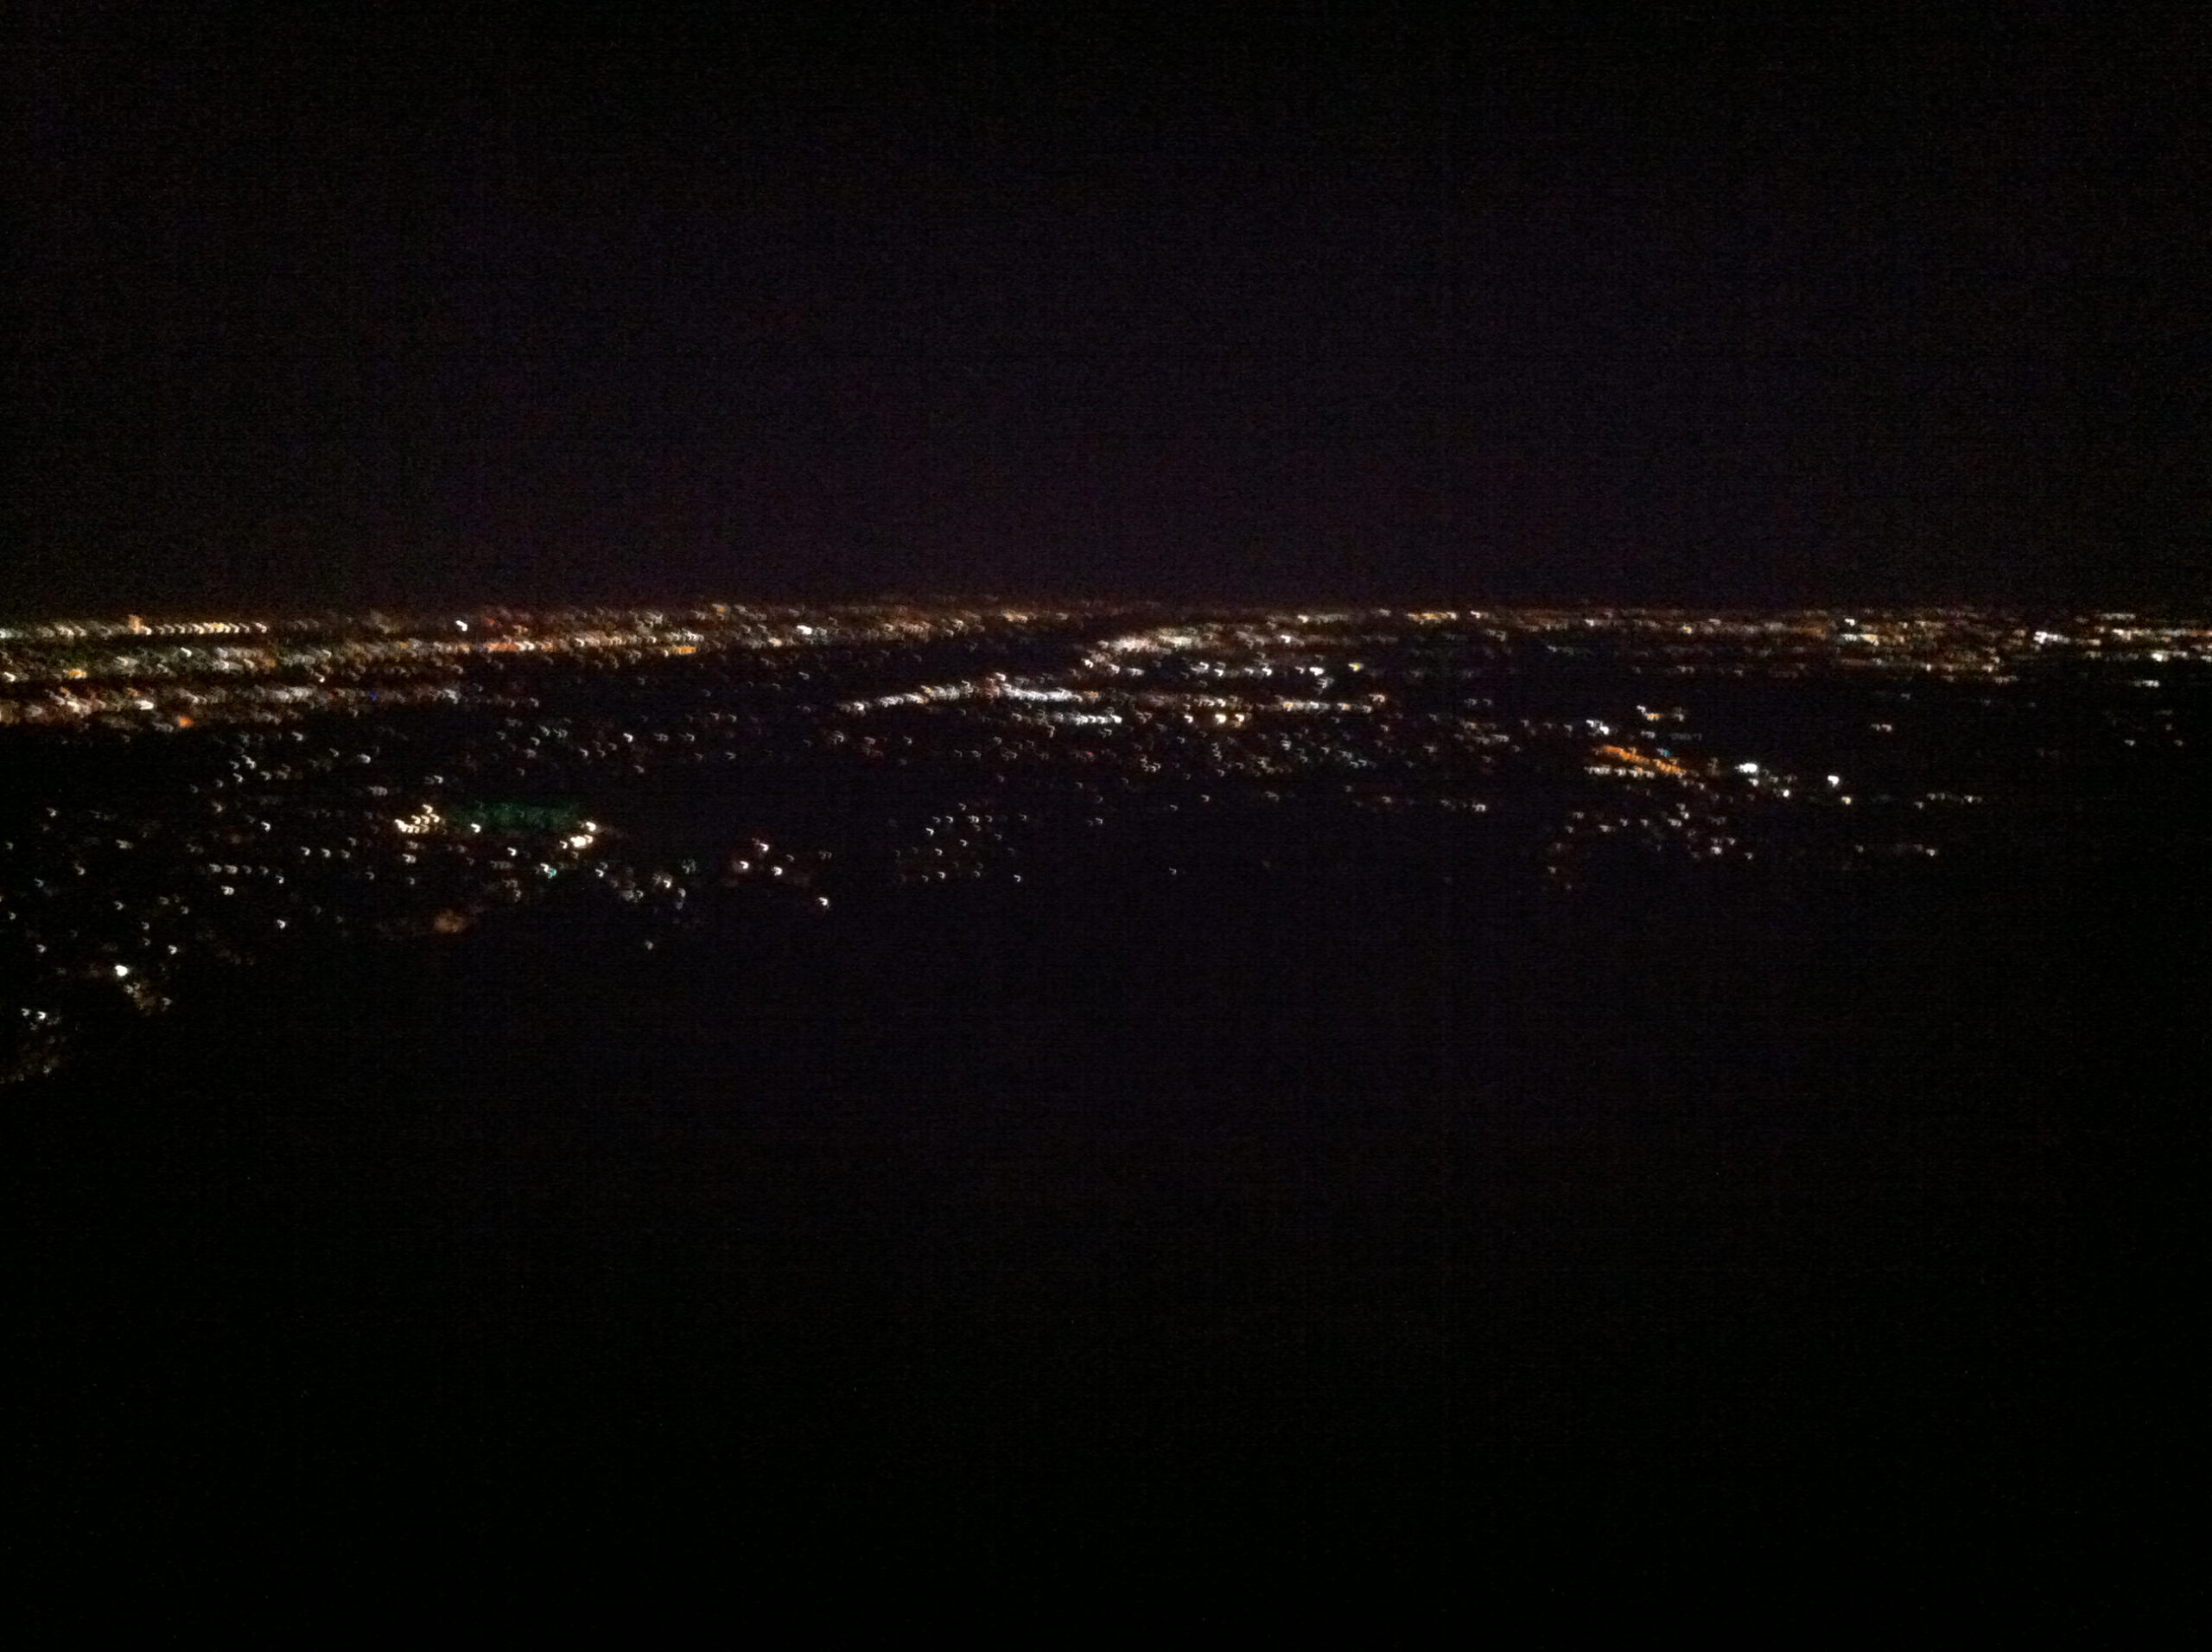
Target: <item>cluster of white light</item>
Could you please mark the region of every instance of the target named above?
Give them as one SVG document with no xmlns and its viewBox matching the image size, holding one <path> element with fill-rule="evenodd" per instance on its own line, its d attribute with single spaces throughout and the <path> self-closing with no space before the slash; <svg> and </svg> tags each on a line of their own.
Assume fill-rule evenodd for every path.
<svg viewBox="0 0 2212 1652">
<path fill-rule="evenodd" d="M 969 682 L 948 684 L 925 685 L 909 691 L 869 699 L 842 702 L 840 709 L 855 714 L 899 706 L 947 702 L 974 697 L 981 691 L 976 684 Z"/>
</svg>

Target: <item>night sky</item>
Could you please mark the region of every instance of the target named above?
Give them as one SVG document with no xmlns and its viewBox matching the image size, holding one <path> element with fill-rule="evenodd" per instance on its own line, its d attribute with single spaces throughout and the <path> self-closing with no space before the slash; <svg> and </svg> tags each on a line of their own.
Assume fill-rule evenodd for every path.
<svg viewBox="0 0 2212 1652">
<path fill-rule="evenodd" d="M 720 5 L 308 8 L 55 2 L 18 13 L 16 174 L 27 233 L 16 270 L 13 442 L 0 612 L 35 613 L 959 593 L 1262 600 L 2197 603 L 2210 598 L 2203 324 L 2212 31 L 2139 8 L 1994 8 L 1979 22 L 1910 6 L 1733 27 L 1704 7 L 1655 6 L 1626 34 L 1555 8 L 1474 28 L 1394 20 L 1376 5 L 1283 3 L 1257 20 L 1006 7 L 775 10 Z"/>
</svg>

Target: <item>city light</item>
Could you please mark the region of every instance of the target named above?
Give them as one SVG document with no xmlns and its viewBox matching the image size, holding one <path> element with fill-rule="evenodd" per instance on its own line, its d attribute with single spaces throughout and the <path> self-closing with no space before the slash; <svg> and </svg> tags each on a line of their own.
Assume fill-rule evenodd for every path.
<svg viewBox="0 0 2212 1652">
<path fill-rule="evenodd" d="M 61 621 L 0 631 L 0 737 L 66 778 L 0 848 L 0 924 L 18 940 L 33 997 L 13 1020 L 49 1050 L 67 983 L 99 979 L 150 1012 L 178 972 L 203 959 L 250 960 L 276 936 L 466 937 L 499 912 L 599 912 L 658 930 L 747 922 L 989 886 L 1040 898 L 1134 857 L 1161 884 L 1197 890 L 1224 865 L 1269 879 L 1344 878 L 1414 854 L 1426 875 L 1533 883 L 1556 898 L 1606 880 L 1724 880 L 1739 874 L 1889 877 L 1940 864 L 2016 863 L 2098 841 L 2090 823 L 2165 784 L 2205 749 L 2212 626 L 2114 613 L 2024 620 L 1973 609 L 1746 614 L 1620 607 L 1174 612 L 1127 605 L 866 605 L 769 607 L 718 602 L 688 609 L 486 610 L 460 616 Z M 149 777 L 135 792 L 67 780 L 80 738 Z M 1811 687 L 1847 712 L 1817 727 L 1782 709 Z"/>
</svg>

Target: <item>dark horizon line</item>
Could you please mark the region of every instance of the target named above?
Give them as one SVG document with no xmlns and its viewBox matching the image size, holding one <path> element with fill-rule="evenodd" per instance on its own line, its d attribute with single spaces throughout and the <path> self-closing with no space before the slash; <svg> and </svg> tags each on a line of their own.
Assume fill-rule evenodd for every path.
<svg viewBox="0 0 2212 1652">
<path fill-rule="evenodd" d="M 1522 595 L 1231 595 L 1098 594 L 999 588 L 949 592 L 885 588 L 866 593 L 818 595 L 690 592 L 640 598 L 487 599 L 411 604 L 316 605 L 291 607 L 148 605 L 105 613 L 56 612 L 0 617 L 0 626 L 12 629 L 71 625 L 126 628 L 136 620 L 149 626 L 226 622 L 291 626 L 384 620 L 402 622 L 597 611 L 632 614 L 660 609 L 694 611 L 715 607 L 811 610 L 908 606 L 930 608 L 1154 609 L 1185 613 L 1278 613 L 1289 611 L 1373 613 L 1565 612 L 1730 615 L 1971 613 L 1981 617 L 2093 616 L 2212 620 L 2212 605 L 2190 605 L 2164 596 L 2074 601 L 1951 597 L 1692 601 L 1679 599 Z"/>
</svg>

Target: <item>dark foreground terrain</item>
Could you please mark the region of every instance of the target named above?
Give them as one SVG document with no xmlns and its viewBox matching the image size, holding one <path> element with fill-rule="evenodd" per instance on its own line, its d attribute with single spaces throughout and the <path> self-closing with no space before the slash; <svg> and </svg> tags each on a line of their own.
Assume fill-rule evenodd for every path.
<svg viewBox="0 0 2212 1652">
<path fill-rule="evenodd" d="M 1874 916 L 1808 906 L 1721 918 L 1573 907 L 1485 912 L 1429 892 L 1231 884 L 1170 906 L 1134 893 L 916 901 L 861 922 L 775 920 L 642 944 L 579 923 L 521 917 L 462 937 L 282 960 L 225 979 L 226 1002 L 133 1028 L 106 1054 L 10 1096 L 10 1198 L 29 1225 L 34 1287 L 21 1324 L 39 1385 L 28 1484 L 46 1544 L 134 1592 L 219 1589 L 247 1602 L 312 1577 L 420 1606 L 640 1588 L 761 1599 L 804 1580 L 827 1611 L 950 1591 L 976 1613 L 1033 1605 L 1460 1615 L 1535 1586 L 1570 1611 L 1683 1593 L 1741 1605 L 1864 1603 L 1971 1602 L 1988 1592 L 2101 1619 L 2170 1598 L 2181 1568 L 2183 1329 L 2197 1280 L 2184 1259 L 2183 1149 L 2196 1141 L 2205 973 L 2195 918 L 2100 910 Z"/>
</svg>

